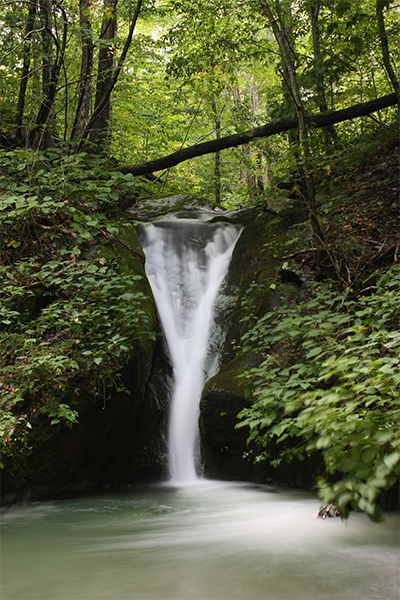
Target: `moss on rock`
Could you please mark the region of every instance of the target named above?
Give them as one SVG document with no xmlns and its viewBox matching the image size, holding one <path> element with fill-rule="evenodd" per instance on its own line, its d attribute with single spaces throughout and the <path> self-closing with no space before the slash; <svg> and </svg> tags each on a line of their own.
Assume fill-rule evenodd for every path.
<svg viewBox="0 0 400 600">
<path fill-rule="evenodd" d="M 257 452 L 255 447 L 247 444 L 248 430 L 244 428 L 237 429 L 238 420 L 237 416 L 240 411 L 251 404 L 251 396 L 239 374 L 257 365 L 259 359 L 251 353 L 242 351 L 242 336 L 256 320 L 281 303 L 283 299 L 301 298 L 303 281 L 300 275 L 294 272 L 288 260 L 283 258 L 298 247 L 309 234 L 305 224 L 292 226 L 289 221 L 272 212 L 253 209 L 252 218 L 246 220 L 246 225 L 235 247 L 227 276 L 224 294 L 237 297 L 228 317 L 227 332 L 223 352 L 221 369 L 204 387 L 201 401 L 199 422 L 203 462 L 205 475 L 212 478 L 262 482 L 272 481 L 293 486 L 309 488 L 313 484 L 320 461 L 318 456 L 307 464 L 296 461 L 274 468 L 266 461 L 253 463 Z M 271 461 L 278 456 L 277 448 L 270 447 Z"/>
</svg>

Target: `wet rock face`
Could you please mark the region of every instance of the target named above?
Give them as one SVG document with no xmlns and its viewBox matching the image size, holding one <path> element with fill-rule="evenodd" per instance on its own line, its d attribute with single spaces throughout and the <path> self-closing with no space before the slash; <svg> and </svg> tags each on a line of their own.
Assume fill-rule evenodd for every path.
<svg viewBox="0 0 400 600">
<path fill-rule="evenodd" d="M 255 446 L 247 445 L 248 429 L 235 427 L 239 422 L 237 415 L 244 408 L 249 406 L 250 400 L 246 394 L 246 384 L 240 374 L 256 365 L 259 359 L 247 351 L 245 355 L 241 349 L 241 339 L 253 321 L 280 304 L 282 299 L 301 298 L 303 281 L 287 262 L 280 259 L 295 248 L 298 237 L 294 236 L 290 224 L 276 214 L 258 210 L 252 214 L 235 247 L 223 292 L 231 300 L 225 323 L 226 336 L 223 348 L 220 370 L 206 384 L 201 398 L 199 424 L 202 456 L 205 475 L 210 478 L 262 482 L 272 482 L 303 488 L 312 488 L 321 461 L 317 456 L 307 463 L 295 461 L 289 464 L 283 463 L 276 469 L 269 462 L 278 456 L 278 449 L 271 443 L 269 450 L 271 459 L 254 464 L 254 457 L 258 454 Z M 305 227 L 302 235 L 307 235 Z"/>
<path fill-rule="evenodd" d="M 153 198 L 146 200 L 142 200 L 129 209 L 129 213 L 138 221 L 151 222 L 161 218 L 165 219 L 188 218 L 210 220 L 217 215 L 225 213 L 221 208 L 206 200 L 185 195 L 179 194 L 157 199 Z"/>
<path fill-rule="evenodd" d="M 251 449 L 246 445 L 247 433 L 246 429 L 237 429 L 237 415 L 244 407 L 249 405 L 244 396 L 245 387 L 238 377 L 243 370 L 243 362 L 234 361 L 208 381 L 204 389 L 200 405 L 200 415 L 199 424 L 201 443 L 201 450 L 205 476 L 214 479 L 222 479 L 238 481 L 248 481 L 261 482 L 266 481 L 266 475 L 260 464 L 255 465 L 243 455 Z"/>
<path fill-rule="evenodd" d="M 170 371 L 169 363 L 161 339 L 151 355 L 144 356 L 142 352 L 132 356 L 123 373 L 123 381 L 126 391 L 115 392 L 106 402 L 101 397 L 88 403 L 82 398 L 75 407 L 80 411 L 79 422 L 70 429 L 62 425 L 52 426 L 49 419 L 43 417 L 35 426 L 29 439 L 32 451 L 22 452 L 11 461 L 6 462 L 6 467 L 2 475 L 2 504 L 10 504 L 24 500 L 33 500 L 98 489 L 105 486 L 126 485 L 160 480 L 165 476 L 166 464 L 165 436 L 159 434 L 164 430 L 168 411 L 166 388 Z"/>
<path fill-rule="evenodd" d="M 254 463 L 254 459 L 258 452 L 254 443 L 247 444 L 248 430 L 244 428 L 237 428 L 238 420 L 237 415 L 244 408 L 250 406 L 250 400 L 245 396 L 246 386 L 240 377 L 241 373 L 255 365 L 257 361 L 253 355 L 247 355 L 236 359 L 227 364 L 212 378 L 207 383 L 204 389 L 200 405 L 200 416 L 199 423 L 202 457 L 205 476 L 212 479 L 243 481 L 259 483 L 274 483 L 290 487 L 309 489 L 313 486 L 321 464 L 321 457 L 315 454 L 309 459 L 301 462 L 295 459 L 290 463 L 283 462 L 277 467 L 271 466 L 270 462 L 278 457 L 279 452 L 276 443 L 272 441 L 267 449 L 270 454 L 270 459 Z"/>
</svg>

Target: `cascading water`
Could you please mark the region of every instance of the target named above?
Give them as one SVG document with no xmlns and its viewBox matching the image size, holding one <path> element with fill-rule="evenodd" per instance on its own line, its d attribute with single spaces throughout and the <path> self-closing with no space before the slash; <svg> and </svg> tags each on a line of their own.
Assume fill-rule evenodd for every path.
<svg viewBox="0 0 400 600">
<path fill-rule="evenodd" d="M 196 445 L 198 437 L 197 421 L 200 396 L 205 380 L 204 369 L 213 305 L 229 264 L 234 247 L 241 231 L 239 227 L 224 223 L 214 224 L 188 219 L 162 221 L 140 229 L 139 235 L 146 257 L 146 272 L 151 285 L 170 354 L 174 375 L 174 387 L 172 395 L 169 428 L 169 457 L 170 475 L 173 482 L 184 483 L 193 481 L 197 478 L 196 463 Z"/>
</svg>

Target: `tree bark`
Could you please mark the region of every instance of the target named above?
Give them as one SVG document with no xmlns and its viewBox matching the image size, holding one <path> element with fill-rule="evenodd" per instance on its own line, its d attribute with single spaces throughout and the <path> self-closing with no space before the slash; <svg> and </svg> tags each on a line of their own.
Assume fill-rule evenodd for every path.
<svg viewBox="0 0 400 600">
<path fill-rule="evenodd" d="M 124 173 L 130 173 L 135 176 L 139 176 L 170 168 L 195 157 L 213 153 L 219 150 L 235 147 L 248 143 L 258 138 L 264 138 L 296 128 L 299 124 L 296 118 L 282 121 L 269 123 L 242 133 L 222 137 L 218 140 L 213 140 L 181 149 L 164 157 L 143 163 L 122 167 L 118 170 Z M 367 115 L 394 105 L 398 102 L 394 93 L 389 95 L 344 109 L 327 113 L 305 116 L 305 123 L 316 128 L 321 128 L 348 120 Z"/>
<path fill-rule="evenodd" d="M 74 122 L 71 134 L 71 139 L 80 139 L 85 129 L 89 115 L 92 86 L 93 46 L 91 35 L 91 21 L 89 12 L 91 0 L 80 0 L 80 20 L 81 42 L 82 49 L 81 54 L 81 68 L 79 81 L 77 89 L 78 103 Z"/>
<path fill-rule="evenodd" d="M 19 141 L 23 138 L 22 126 L 25 104 L 26 93 L 30 64 L 31 44 L 32 46 L 31 32 L 33 31 L 36 13 L 36 0 L 29 4 L 28 20 L 26 25 L 25 34 L 25 42 L 23 54 L 23 63 L 21 75 L 19 94 L 15 121 L 16 125 L 16 137 Z"/>
<path fill-rule="evenodd" d="M 400 126 L 400 85 L 395 72 L 391 64 L 388 43 L 383 14 L 383 5 L 382 0 L 376 0 L 376 10 L 378 22 L 379 29 L 379 33 L 381 45 L 384 64 L 394 89 L 396 95 L 398 107 L 398 123 Z"/>
<path fill-rule="evenodd" d="M 114 52 L 114 46 L 109 42 L 115 38 L 117 30 L 117 6 L 118 0 L 104 0 L 104 13 L 101 31 L 101 39 L 108 42 L 100 48 L 98 62 L 97 80 L 94 112 L 91 120 L 89 138 L 93 144 L 103 145 L 108 135 L 108 126 L 111 108 L 110 101 L 110 95 L 106 92 L 110 88 L 113 76 Z"/>
</svg>

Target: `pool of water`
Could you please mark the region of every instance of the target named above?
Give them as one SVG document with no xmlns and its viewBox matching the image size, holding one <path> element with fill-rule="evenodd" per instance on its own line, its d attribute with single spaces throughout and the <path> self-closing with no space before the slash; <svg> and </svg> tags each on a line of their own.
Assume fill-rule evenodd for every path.
<svg viewBox="0 0 400 600">
<path fill-rule="evenodd" d="M 361 514 L 351 514 L 347 523 L 337 519 L 316 519 L 319 503 L 312 495 L 295 491 L 283 491 L 264 487 L 202 481 L 192 485 L 177 487 L 157 486 L 95 496 L 10 507 L 2 512 L 1 551 L 1 600 L 55 599 L 76 600 L 92 599 L 217 600 L 223 599 L 314 600 L 367 600 L 372 599 L 399 600 L 399 517 L 388 514 L 384 523 L 374 524 Z"/>
</svg>

